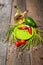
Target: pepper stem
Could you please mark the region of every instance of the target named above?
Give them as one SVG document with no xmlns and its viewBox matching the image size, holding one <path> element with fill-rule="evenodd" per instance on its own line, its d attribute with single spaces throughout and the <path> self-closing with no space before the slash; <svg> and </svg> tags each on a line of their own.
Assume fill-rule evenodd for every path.
<svg viewBox="0 0 43 65">
<path fill-rule="evenodd" d="M 28 11 L 28 10 L 27 10 L 23 12 L 23 16 L 24 15 L 29 12 Z"/>
</svg>

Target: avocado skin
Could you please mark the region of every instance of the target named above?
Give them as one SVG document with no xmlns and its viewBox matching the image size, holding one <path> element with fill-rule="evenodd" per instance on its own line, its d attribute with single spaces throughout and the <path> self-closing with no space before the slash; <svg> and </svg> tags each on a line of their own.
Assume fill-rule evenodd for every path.
<svg viewBox="0 0 43 65">
<path fill-rule="evenodd" d="M 34 20 L 30 17 L 26 17 L 25 20 L 25 24 L 31 26 L 32 27 L 36 27 L 36 24 Z"/>
</svg>

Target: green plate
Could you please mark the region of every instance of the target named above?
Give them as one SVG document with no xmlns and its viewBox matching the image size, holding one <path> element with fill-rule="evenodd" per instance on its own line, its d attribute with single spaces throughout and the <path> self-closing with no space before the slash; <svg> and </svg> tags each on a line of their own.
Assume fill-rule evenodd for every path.
<svg viewBox="0 0 43 65">
<path fill-rule="evenodd" d="M 20 26 L 28 26 L 24 24 L 22 24 L 14 28 L 14 31 L 12 32 L 13 36 L 17 38 L 17 39 L 21 39 L 25 40 L 29 39 L 33 36 L 34 32 L 34 28 L 32 28 L 32 34 L 29 33 L 28 30 L 21 30 L 17 28 Z"/>
</svg>

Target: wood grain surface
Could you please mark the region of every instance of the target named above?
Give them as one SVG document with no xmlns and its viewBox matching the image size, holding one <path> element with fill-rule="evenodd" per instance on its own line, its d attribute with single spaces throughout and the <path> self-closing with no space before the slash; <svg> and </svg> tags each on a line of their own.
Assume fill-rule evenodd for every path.
<svg viewBox="0 0 43 65">
<path fill-rule="evenodd" d="M 7 44 L 3 41 L 5 41 L 6 32 L 9 26 L 10 20 L 11 7 L 11 0 L 10 1 L 8 0 L 0 0 L 0 65 L 5 65 L 6 57 L 6 51 L 8 44 L 7 42 Z"/>
<path fill-rule="evenodd" d="M 0 6 L 0 65 L 43 65 L 43 45 L 42 47 L 38 47 L 38 49 L 34 51 L 34 49 L 31 50 L 31 53 L 27 47 L 25 50 L 23 50 L 20 48 L 18 48 L 12 44 L 11 46 L 10 42 L 6 44 L 3 44 L 6 42 L 4 42 L 6 34 L 6 32 L 9 26 L 9 24 L 11 24 L 15 23 L 14 20 L 14 16 L 16 12 L 16 9 L 14 7 L 16 4 L 18 7 L 22 12 L 26 10 L 28 10 L 30 11 L 26 14 L 29 16 L 33 18 L 36 22 L 37 23 L 38 23 L 43 27 L 43 0 L 3 0 L 5 1 L 1 0 L 0 1 L 0 3 L 5 5 L 3 6 L 4 7 Z M 43 33 L 41 35 L 43 38 Z M 43 30 L 43 28 L 40 28 L 41 29 Z M 12 11 L 11 9 L 12 7 Z"/>
<path fill-rule="evenodd" d="M 41 0 L 34 0 L 36 1 L 32 0 L 26 0 L 26 6 L 29 11 L 27 15 L 34 19 L 36 22 L 37 23 L 42 26 L 42 28 L 38 28 L 42 30 L 43 30 L 43 22 L 42 23 L 43 19 L 43 3 L 42 5 L 43 1 Z M 41 54 L 43 58 L 43 48 L 41 48 L 43 47 L 39 48 L 36 50 L 34 51 L 33 49 L 32 52 L 30 54 L 31 61 L 31 65 L 43 65 L 43 60 L 40 59 Z M 43 38 L 43 33 L 41 33 L 41 34 Z"/>
</svg>

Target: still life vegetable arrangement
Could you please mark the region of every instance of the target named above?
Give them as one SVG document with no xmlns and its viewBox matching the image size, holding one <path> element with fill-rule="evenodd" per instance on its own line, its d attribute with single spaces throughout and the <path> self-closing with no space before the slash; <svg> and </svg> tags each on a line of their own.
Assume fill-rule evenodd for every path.
<svg viewBox="0 0 43 65">
<path fill-rule="evenodd" d="M 6 41 L 8 41 L 10 36 L 12 36 L 11 41 L 11 43 L 18 47 L 20 47 L 24 49 L 26 46 L 27 48 L 27 46 L 32 48 L 33 47 L 35 46 L 33 45 L 41 45 L 43 41 L 42 37 L 40 36 L 40 32 L 37 28 L 37 25 L 35 21 L 30 17 L 26 17 L 24 16 L 28 11 L 27 9 L 26 11 L 22 13 L 17 7 L 17 6 L 14 7 L 18 10 L 17 11 L 14 17 L 15 24 L 11 25 L 8 30 L 6 36 L 7 34 Z M 42 32 L 42 31 L 41 30 L 41 32 Z"/>
</svg>

